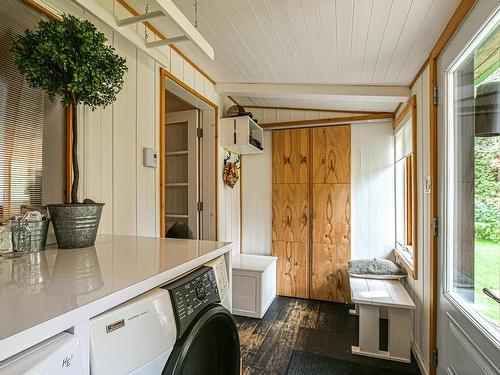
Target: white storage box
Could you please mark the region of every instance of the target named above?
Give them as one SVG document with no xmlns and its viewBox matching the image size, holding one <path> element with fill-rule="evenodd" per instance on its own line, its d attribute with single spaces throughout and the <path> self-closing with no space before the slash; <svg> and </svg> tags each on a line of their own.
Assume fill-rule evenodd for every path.
<svg viewBox="0 0 500 375">
<path fill-rule="evenodd" d="M 277 258 L 273 256 L 266 256 L 241 254 L 233 258 L 232 263 L 232 276 L 233 282 L 232 289 L 233 303 L 232 314 L 256 318 L 262 318 L 265 313 L 276 296 L 276 262 Z"/>
</svg>

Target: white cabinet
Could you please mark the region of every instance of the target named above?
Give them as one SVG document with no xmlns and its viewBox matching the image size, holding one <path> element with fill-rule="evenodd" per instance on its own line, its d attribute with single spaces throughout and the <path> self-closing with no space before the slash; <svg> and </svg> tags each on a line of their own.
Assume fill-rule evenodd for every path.
<svg viewBox="0 0 500 375">
<path fill-rule="evenodd" d="M 263 152 L 263 129 L 248 116 L 239 116 L 237 117 L 224 118 L 220 120 L 220 128 L 221 146 L 227 150 L 239 154 L 254 154 Z"/>
<path fill-rule="evenodd" d="M 262 318 L 276 296 L 276 264 L 277 258 L 273 256 L 264 256 L 258 255 L 240 254 L 232 259 L 232 278 L 233 298 L 232 313 L 236 315 L 257 318 Z"/>
</svg>

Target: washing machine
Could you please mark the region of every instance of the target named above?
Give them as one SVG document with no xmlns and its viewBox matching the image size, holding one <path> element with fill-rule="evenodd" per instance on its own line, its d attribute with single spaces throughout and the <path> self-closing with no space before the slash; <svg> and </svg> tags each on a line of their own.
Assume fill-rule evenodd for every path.
<svg viewBox="0 0 500 375">
<path fill-rule="evenodd" d="M 0 363 L 0 375 L 83 375 L 83 369 L 81 361 L 80 346 L 79 339 L 75 336 L 69 333 L 64 333 L 59 334 L 1 362 Z"/>
<path fill-rule="evenodd" d="M 240 351 L 239 338 L 235 322 L 231 314 L 221 303 L 227 296 L 227 275 L 222 275 L 221 260 L 208 264 L 169 284 L 144 294 L 92 319 L 90 329 L 91 373 L 95 375 L 121 374 L 148 375 L 214 375 L 235 375 L 240 373 Z"/>
</svg>

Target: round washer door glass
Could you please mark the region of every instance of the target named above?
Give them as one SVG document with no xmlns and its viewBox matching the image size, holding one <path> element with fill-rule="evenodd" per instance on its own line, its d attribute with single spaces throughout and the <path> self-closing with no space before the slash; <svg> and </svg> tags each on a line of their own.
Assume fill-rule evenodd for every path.
<svg viewBox="0 0 500 375">
<path fill-rule="evenodd" d="M 237 327 L 231 314 L 222 305 L 214 305 L 203 312 L 195 322 L 190 330 L 177 342 L 164 370 L 162 375 L 236 375 L 240 373 L 240 345 Z"/>
</svg>

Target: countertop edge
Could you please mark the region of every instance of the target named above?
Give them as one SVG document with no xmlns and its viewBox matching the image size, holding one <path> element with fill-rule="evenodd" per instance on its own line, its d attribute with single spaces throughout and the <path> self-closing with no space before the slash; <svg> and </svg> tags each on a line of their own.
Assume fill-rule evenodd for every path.
<svg viewBox="0 0 500 375">
<path fill-rule="evenodd" d="M 0 343 L 0 362 L 47 339 L 59 333 L 67 330 L 78 325 L 82 325 L 89 324 L 90 319 L 139 295 L 167 283 L 216 258 L 232 251 L 231 243 L 227 243 L 221 247 L 201 256 L 125 288 L 115 292 L 77 308 L 39 324 L 1 340 Z"/>
</svg>

